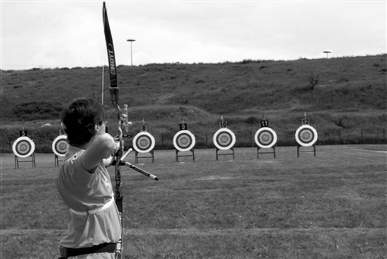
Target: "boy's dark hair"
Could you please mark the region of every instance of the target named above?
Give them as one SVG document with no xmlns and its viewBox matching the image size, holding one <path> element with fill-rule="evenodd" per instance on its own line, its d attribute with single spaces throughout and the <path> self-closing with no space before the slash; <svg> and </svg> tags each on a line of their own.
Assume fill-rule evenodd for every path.
<svg viewBox="0 0 387 259">
<path fill-rule="evenodd" d="M 104 114 L 102 105 L 101 105 L 92 99 L 84 98 L 76 99 L 67 107 L 63 110 L 61 118 L 62 122 L 64 125 L 64 130 L 67 136 L 70 145 L 77 146 L 81 146 L 89 142 L 91 138 L 95 135 L 95 124 L 101 125 L 104 120 Z"/>
</svg>

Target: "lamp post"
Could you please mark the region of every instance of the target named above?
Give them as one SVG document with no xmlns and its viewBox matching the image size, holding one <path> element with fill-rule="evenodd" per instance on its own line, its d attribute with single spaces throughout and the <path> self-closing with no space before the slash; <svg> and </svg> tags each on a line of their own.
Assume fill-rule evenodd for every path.
<svg viewBox="0 0 387 259">
<path fill-rule="evenodd" d="M 327 58 L 328 58 L 328 55 L 333 52 L 327 50 L 322 52 L 325 53 Z"/>
<path fill-rule="evenodd" d="M 133 56 L 132 47 L 132 43 L 136 40 L 134 39 L 127 39 L 128 42 L 130 42 L 131 56 L 131 66 L 133 66 Z"/>
</svg>

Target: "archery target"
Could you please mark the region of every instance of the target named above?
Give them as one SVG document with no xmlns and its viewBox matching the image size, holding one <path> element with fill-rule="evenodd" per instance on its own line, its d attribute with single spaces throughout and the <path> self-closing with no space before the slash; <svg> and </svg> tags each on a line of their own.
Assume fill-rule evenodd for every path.
<svg viewBox="0 0 387 259">
<path fill-rule="evenodd" d="M 182 152 L 191 150 L 195 145 L 196 141 L 195 136 L 188 130 L 180 130 L 174 135 L 173 140 L 173 144 L 175 148 L 177 150 Z"/>
<path fill-rule="evenodd" d="M 254 138 L 256 144 L 261 148 L 270 148 L 274 146 L 277 142 L 277 136 L 276 132 L 272 129 L 268 127 L 262 127 L 256 131 Z"/>
<path fill-rule="evenodd" d="M 297 142 L 300 146 L 307 147 L 313 146 L 317 140 L 318 139 L 318 135 L 316 129 L 313 127 L 309 125 L 301 125 L 297 130 L 295 134 L 295 138 Z"/>
<path fill-rule="evenodd" d="M 133 144 L 133 148 L 139 153 L 146 153 L 152 151 L 155 146 L 155 139 L 150 133 L 146 131 L 142 131 L 142 132 L 137 133 L 133 139 L 132 144 Z"/>
<path fill-rule="evenodd" d="M 21 136 L 15 140 L 12 146 L 12 148 L 14 155 L 21 158 L 25 158 L 30 156 L 34 153 L 35 149 L 35 144 L 33 141 L 33 140 L 26 136 Z"/>
<path fill-rule="evenodd" d="M 69 145 L 67 141 L 67 136 L 65 135 L 60 135 L 56 137 L 52 143 L 52 150 L 55 155 L 62 157 L 67 153 Z"/>
<path fill-rule="evenodd" d="M 235 134 L 230 129 L 226 128 L 219 128 L 221 129 L 217 130 L 213 136 L 213 142 L 217 149 L 218 148 L 220 150 L 227 150 L 231 148 L 235 145 L 236 139 Z"/>
</svg>

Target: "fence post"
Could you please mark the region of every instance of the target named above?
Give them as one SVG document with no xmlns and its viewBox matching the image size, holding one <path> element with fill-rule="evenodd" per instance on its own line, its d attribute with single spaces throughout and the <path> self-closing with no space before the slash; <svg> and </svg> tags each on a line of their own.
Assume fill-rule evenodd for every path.
<svg viewBox="0 0 387 259">
<path fill-rule="evenodd" d="M 250 129 L 250 135 L 251 147 L 254 147 L 254 141 L 255 143 L 254 138 L 254 134 L 252 129 Z"/>
<path fill-rule="evenodd" d="M 361 127 L 360 132 L 360 143 L 363 144 L 364 142 L 363 136 L 364 136 L 363 130 Z"/>
</svg>

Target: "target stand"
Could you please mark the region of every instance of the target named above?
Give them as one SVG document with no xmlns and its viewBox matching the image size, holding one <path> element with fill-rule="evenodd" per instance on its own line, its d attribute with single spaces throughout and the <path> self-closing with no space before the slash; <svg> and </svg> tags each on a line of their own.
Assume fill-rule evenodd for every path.
<svg viewBox="0 0 387 259">
<path fill-rule="evenodd" d="M 309 152 L 309 153 L 313 152 L 313 153 L 316 158 L 317 148 L 316 150 L 316 145 L 314 145 L 310 147 L 306 147 L 299 145 L 297 145 L 297 158 L 301 157 L 300 156 L 300 153 L 303 152 Z"/>
<path fill-rule="evenodd" d="M 232 156 L 233 160 L 235 159 L 235 154 L 234 147 L 231 148 L 227 150 L 231 151 L 226 153 L 221 153 L 221 151 L 225 151 L 224 150 L 216 148 L 216 160 L 219 160 L 219 156 Z"/>
<path fill-rule="evenodd" d="M 191 131 L 188 130 L 187 123 L 184 123 L 184 122 L 179 124 L 179 128 L 180 130 L 174 135 L 173 140 L 173 144 L 175 148 L 175 154 L 176 162 L 179 162 L 179 158 L 184 157 L 192 157 L 192 160 L 195 161 L 195 151 L 194 147 L 196 143 L 196 139 L 194 135 Z"/>
<path fill-rule="evenodd" d="M 152 163 L 154 162 L 154 150 L 153 150 L 155 146 L 155 139 L 146 129 L 144 125 L 142 130 L 134 136 L 132 143 L 133 147 L 135 151 L 135 163 L 138 163 L 140 159 L 151 159 Z"/>
<path fill-rule="evenodd" d="M 135 151 L 135 163 L 139 163 L 139 160 L 142 159 L 151 159 L 152 163 L 154 163 L 154 152 L 153 150 L 147 153 L 150 155 L 147 155 L 142 152 Z"/>
<path fill-rule="evenodd" d="M 35 168 L 36 166 L 35 154 L 33 154 L 29 157 L 30 159 L 31 160 L 27 159 L 21 158 L 15 155 L 14 157 L 15 159 L 15 169 L 20 167 L 19 163 L 31 162 L 32 163 L 32 167 Z"/>
<path fill-rule="evenodd" d="M 265 119 L 260 121 L 261 128 L 256 131 L 254 138 L 255 142 L 257 146 L 257 159 L 259 159 L 260 154 L 272 154 L 274 159 L 276 158 L 276 144 L 278 139 L 277 135 L 275 131 L 269 127 L 269 121 Z"/>
<path fill-rule="evenodd" d="M 36 166 L 36 161 L 34 152 L 35 150 L 35 144 L 32 139 L 26 136 L 26 132 L 23 130 L 20 134 L 21 136 L 15 140 L 12 146 L 12 148 L 14 155 L 15 165 L 15 169 L 20 167 L 20 163 L 26 163 L 30 162 L 31 163 L 33 168 L 37 167 Z"/>
<path fill-rule="evenodd" d="M 301 152 L 306 152 L 311 153 L 312 151 L 315 157 L 317 152 L 316 146 L 317 138 L 318 140 L 318 135 L 316 129 L 310 125 L 309 124 L 309 120 L 307 119 L 306 112 L 302 121 L 302 125 L 297 129 L 295 135 L 295 139 L 297 143 L 297 158 L 299 158 Z"/>
<path fill-rule="evenodd" d="M 278 136 L 277 138 L 277 133 L 271 128 L 269 128 L 269 121 L 264 119 L 260 121 L 261 127 L 255 132 L 254 139 L 256 145 L 257 143 L 257 159 L 259 159 L 259 155 L 270 154 L 272 154 L 274 159 L 277 157 L 275 145 L 277 144 Z"/>
<path fill-rule="evenodd" d="M 235 154 L 234 147 L 236 140 L 236 138 L 234 132 L 227 128 L 227 123 L 224 119 L 222 115 L 221 117 L 220 128 L 214 133 L 213 138 L 213 143 L 216 148 L 216 160 L 219 160 L 219 156 L 232 156 L 233 160 L 235 159 Z M 223 153 L 221 152 L 224 151 Z"/>
<path fill-rule="evenodd" d="M 195 150 L 194 149 L 187 151 L 190 152 L 189 154 L 185 153 L 185 155 L 182 151 L 176 150 L 175 149 L 176 161 L 176 162 L 180 162 L 179 158 L 184 157 L 192 157 L 192 160 L 195 161 Z M 183 153 L 184 154 L 179 154 L 179 153 Z"/>
<path fill-rule="evenodd" d="M 271 148 L 263 148 L 257 147 L 257 159 L 259 159 L 260 155 L 268 154 L 272 154 L 274 159 L 276 159 L 276 148 L 275 146 Z"/>
</svg>

